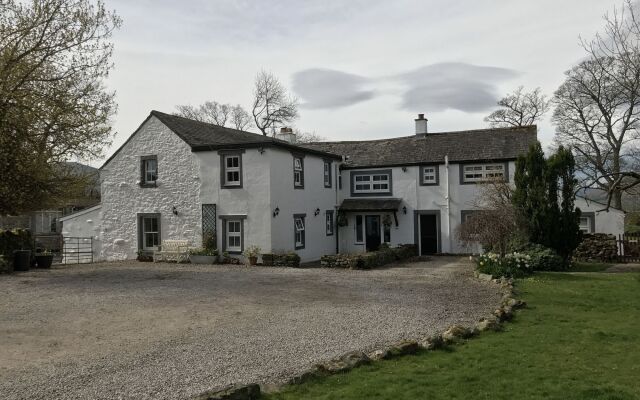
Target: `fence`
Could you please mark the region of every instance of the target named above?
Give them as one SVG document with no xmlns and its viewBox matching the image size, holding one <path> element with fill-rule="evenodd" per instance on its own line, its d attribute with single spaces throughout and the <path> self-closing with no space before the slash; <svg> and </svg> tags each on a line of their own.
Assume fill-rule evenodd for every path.
<svg viewBox="0 0 640 400">
<path fill-rule="evenodd" d="M 93 237 L 64 237 L 63 240 L 62 257 L 61 262 L 64 264 L 70 264 L 93 263 Z"/>
<path fill-rule="evenodd" d="M 634 233 L 632 234 L 625 234 L 619 235 L 617 241 L 619 262 L 640 262 L 640 233 Z"/>
</svg>

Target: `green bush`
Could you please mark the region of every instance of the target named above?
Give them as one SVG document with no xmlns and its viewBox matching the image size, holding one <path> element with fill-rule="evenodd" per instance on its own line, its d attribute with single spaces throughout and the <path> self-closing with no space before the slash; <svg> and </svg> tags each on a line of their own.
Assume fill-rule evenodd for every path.
<svg viewBox="0 0 640 400">
<path fill-rule="evenodd" d="M 189 250 L 189 255 L 199 256 L 218 256 L 218 251 L 217 249 L 203 248 L 196 248 Z"/>
<path fill-rule="evenodd" d="M 2 255 L 0 255 L 0 274 L 5 273 L 9 273 L 13 271 L 12 265 L 10 264 L 9 263 L 6 257 Z"/>
<path fill-rule="evenodd" d="M 538 244 L 531 244 L 521 251 L 530 257 L 530 266 L 533 271 L 558 271 L 565 270 L 566 266 L 562 258 L 554 250 Z"/>
<path fill-rule="evenodd" d="M 495 277 L 511 277 L 513 278 L 526 276 L 532 272 L 530 264 L 530 256 L 522 253 L 514 252 L 501 257 L 495 253 L 485 253 L 476 258 L 477 270 L 482 273 L 491 275 Z"/>
</svg>

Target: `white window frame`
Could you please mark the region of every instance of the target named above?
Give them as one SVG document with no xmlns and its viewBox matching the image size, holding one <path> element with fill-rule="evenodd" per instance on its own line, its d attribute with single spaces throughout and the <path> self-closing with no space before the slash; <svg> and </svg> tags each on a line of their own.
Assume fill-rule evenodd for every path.
<svg viewBox="0 0 640 400">
<path fill-rule="evenodd" d="M 153 250 L 157 250 L 160 243 L 160 225 L 159 216 L 142 216 L 141 218 L 142 228 L 141 226 L 142 232 L 142 250 L 146 250 L 148 251 Z M 156 225 L 156 230 L 146 230 L 146 220 L 154 221 L 155 219 Z M 147 235 L 155 235 L 156 239 L 156 244 L 152 246 L 147 246 Z M 153 222 L 150 222 L 152 229 Z"/>
<path fill-rule="evenodd" d="M 231 252 L 242 252 L 242 219 L 226 219 L 225 222 L 226 246 L 225 250 Z M 231 238 L 238 240 L 238 245 L 231 245 Z M 233 231 L 230 229 L 233 224 L 235 229 Z M 237 223 L 238 231 L 235 230 Z"/>
<path fill-rule="evenodd" d="M 306 234 L 305 217 L 303 216 L 294 216 L 294 240 L 296 249 L 301 249 L 305 247 L 305 232 Z"/>
<path fill-rule="evenodd" d="M 433 165 L 435 166 L 422 166 L 422 183 L 425 184 L 436 184 L 437 182 L 437 176 L 438 170 L 437 166 Z M 427 172 L 428 169 L 431 172 Z M 428 178 L 433 178 L 431 179 L 426 179 Z"/>
<path fill-rule="evenodd" d="M 460 165 L 463 169 L 462 173 L 463 183 L 470 183 L 485 182 L 497 178 L 506 179 L 506 168 L 504 163 L 487 163 L 483 164 L 466 164 Z M 497 176 L 497 171 L 499 171 L 499 176 Z"/>
<path fill-rule="evenodd" d="M 157 178 L 157 159 L 155 158 L 144 159 L 144 184 L 152 184 L 156 182 Z"/>
<path fill-rule="evenodd" d="M 593 233 L 595 230 L 595 216 L 592 214 L 584 214 L 580 216 L 579 225 L 579 230 L 583 232 L 584 233 Z M 583 225 L 583 220 L 586 220 L 586 226 Z"/>
<path fill-rule="evenodd" d="M 334 234 L 334 223 L 333 218 L 334 214 L 333 210 L 327 210 L 325 214 L 325 218 L 326 234 L 328 236 L 330 236 Z"/>
<path fill-rule="evenodd" d="M 242 174 L 241 167 L 241 156 L 238 154 L 227 154 L 223 156 L 224 174 L 224 186 L 240 186 L 242 181 L 241 172 Z M 229 180 L 228 172 L 238 172 L 238 180 Z M 237 166 L 228 166 L 228 161 L 233 159 L 237 159 Z"/>
<path fill-rule="evenodd" d="M 293 164 L 294 180 L 294 187 L 299 188 L 304 188 L 304 169 L 303 158 L 298 156 L 294 156 Z"/>
<path fill-rule="evenodd" d="M 355 194 L 389 193 L 391 190 L 391 178 L 389 173 L 385 172 L 376 173 L 360 174 L 354 175 L 353 190 L 354 195 Z M 386 188 L 374 188 L 374 185 L 386 185 Z M 367 186 L 367 188 L 358 188 L 358 186 Z M 384 178 L 382 179 L 378 179 L 376 182 L 376 178 Z"/>
<path fill-rule="evenodd" d="M 331 188 L 332 186 L 332 163 L 329 161 L 324 161 L 324 176 L 323 174 L 324 180 L 324 187 L 327 188 Z"/>
</svg>

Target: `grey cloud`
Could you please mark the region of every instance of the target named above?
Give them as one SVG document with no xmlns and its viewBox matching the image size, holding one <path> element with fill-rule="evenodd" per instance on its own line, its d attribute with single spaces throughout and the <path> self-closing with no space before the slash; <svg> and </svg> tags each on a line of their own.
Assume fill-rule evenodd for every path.
<svg viewBox="0 0 640 400">
<path fill-rule="evenodd" d="M 308 69 L 294 73 L 293 80 L 293 90 L 303 101 L 303 106 L 307 108 L 322 109 L 336 108 L 348 106 L 373 98 L 375 94 L 373 90 L 368 90 L 364 87 L 371 81 L 368 78 L 335 70 L 325 69 Z"/>
<path fill-rule="evenodd" d="M 436 63 L 391 78 L 401 81 L 407 88 L 402 97 L 401 108 L 413 111 L 426 111 L 431 112 L 452 109 L 468 112 L 477 112 L 492 109 L 495 105 L 498 98 L 496 94 L 498 83 L 517 77 L 519 73 L 513 70 L 489 66 L 480 66 L 464 63 Z"/>
</svg>

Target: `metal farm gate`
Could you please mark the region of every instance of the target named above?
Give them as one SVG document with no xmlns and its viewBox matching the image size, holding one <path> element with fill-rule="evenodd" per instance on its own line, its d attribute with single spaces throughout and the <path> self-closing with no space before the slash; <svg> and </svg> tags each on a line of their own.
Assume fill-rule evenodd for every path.
<svg viewBox="0 0 640 400">
<path fill-rule="evenodd" d="M 72 264 L 93 263 L 93 237 L 64 237 L 63 240 L 62 257 L 61 262 L 64 264 Z"/>
<path fill-rule="evenodd" d="M 618 254 L 620 262 L 640 262 L 640 233 L 634 233 L 632 234 L 623 234 L 618 236 L 617 245 L 618 243 Z"/>
</svg>

